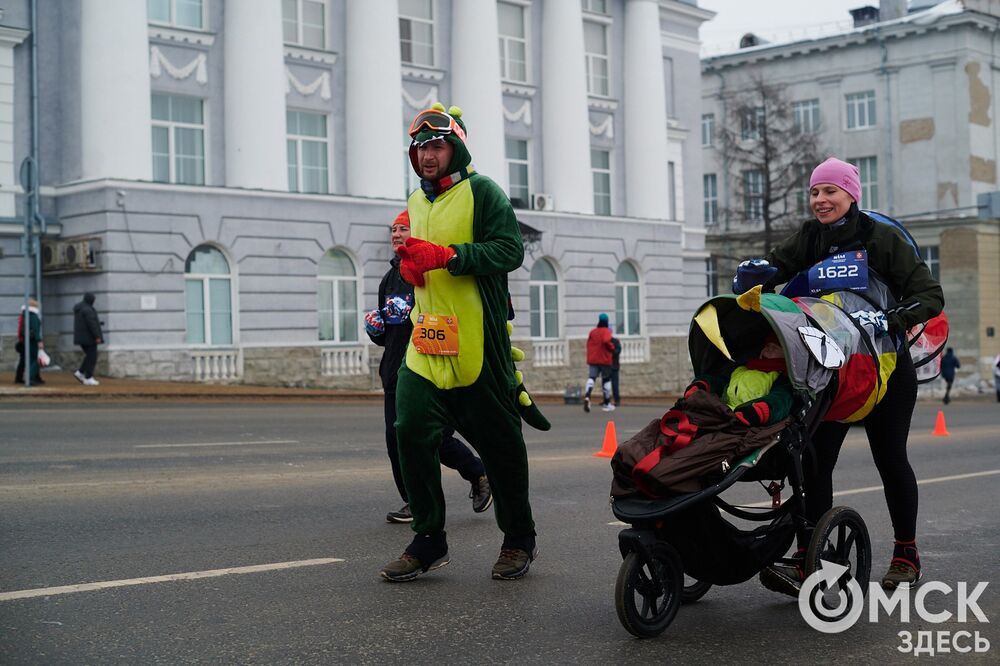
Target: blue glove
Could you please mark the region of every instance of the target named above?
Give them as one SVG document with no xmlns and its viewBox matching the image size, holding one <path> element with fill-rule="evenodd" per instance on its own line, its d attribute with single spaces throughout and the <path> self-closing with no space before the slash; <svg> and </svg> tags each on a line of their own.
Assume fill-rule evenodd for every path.
<svg viewBox="0 0 1000 666">
<path fill-rule="evenodd" d="M 873 339 L 882 337 L 888 335 L 889 329 L 888 321 L 884 313 L 880 311 L 875 311 L 859 310 L 849 315 L 867 330 Z"/>
<path fill-rule="evenodd" d="M 384 323 L 379 309 L 375 309 L 365 314 L 364 319 L 366 332 L 371 336 L 378 337 L 384 334 Z"/>
<path fill-rule="evenodd" d="M 758 285 L 763 285 L 778 272 L 778 268 L 770 265 L 768 261 L 764 259 L 752 259 L 741 262 L 738 266 L 736 274 L 733 280 L 733 293 L 737 295 L 743 294 Z"/>
</svg>

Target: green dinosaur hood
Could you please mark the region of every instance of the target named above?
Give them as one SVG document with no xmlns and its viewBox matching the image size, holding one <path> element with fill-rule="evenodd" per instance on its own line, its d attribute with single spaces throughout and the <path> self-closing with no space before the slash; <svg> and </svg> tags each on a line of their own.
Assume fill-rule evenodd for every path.
<svg viewBox="0 0 1000 666">
<path fill-rule="evenodd" d="M 409 153 L 412 169 L 419 175 L 417 159 L 417 147 L 421 144 L 437 139 L 442 139 L 452 145 L 454 149 L 453 156 L 446 171 L 446 176 L 455 173 L 471 164 L 471 156 L 463 139 L 457 133 L 440 133 L 425 128 L 412 137 Z M 456 106 L 452 106 L 445 112 L 444 106 L 440 103 L 436 103 L 430 108 L 451 115 L 463 132 L 467 132 L 462 116 L 462 110 Z"/>
</svg>

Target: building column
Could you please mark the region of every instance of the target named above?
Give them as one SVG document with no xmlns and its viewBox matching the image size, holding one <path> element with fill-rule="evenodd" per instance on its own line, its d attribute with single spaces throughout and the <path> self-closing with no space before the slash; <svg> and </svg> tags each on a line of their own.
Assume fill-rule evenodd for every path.
<svg viewBox="0 0 1000 666">
<path fill-rule="evenodd" d="M 403 187 L 398 176 L 400 162 L 404 157 L 404 134 L 401 97 L 401 62 L 397 2 L 383 2 L 377 11 L 371 7 L 372 3 L 349 1 L 346 5 L 346 44 L 344 61 L 346 68 L 346 165 L 348 194 L 357 196 L 399 199 L 403 197 Z"/>
<path fill-rule="evenodd" d="M 273 190 L 288 190 L 286 136 L 285 71 L 281 3 L 276 0 L 242 0 L 225 2 L 223 39 L 224 43 L 225 160 L 226 186 Z"/>
<path fill-rule="evenodd" d="M 87 0 L 80 4 L 80 71 L 81 179 L 116 178 L 132 180 L 152 180 L 151 110 L 147 15 L 145 2 L 121 2 L 117 0 Z"/>
<path fill-rule="evenodd" d="M 669 218 L 669 205 L 667 120 L 662 46 L 660 32 L 659 8 L 657 0 L 626 0 L 625 13 L 624 66 L 624 141 L 626 176 L 626 210 L 629 217 L 661 219 Z M 682 170 L 682 164 L 676 163 L 676 171 Z"/>
<path fill-rule="evenodd" d="M 555 210 L 592 214 L 594 210 L 593 193 L 593 180 L 590 167 L 590 126 L 584 55 L 582 12 L 579 0 L 546 0 L 543 4 L 542 49 L 542 134 L 544 191 L 554 197 Z"/>
<path fill-rule="evenodd" d="M 467 143 L 476 169 L 491 178 L 507 192 L 508 182 L 505 154 L 505 136 L 498 42 L 498 20 L 496 0 L 463 0 L 452 4 L 452 41 L 451 64 L 452 100 L 441 100 L 447 104 L 455 104 L 463 109 L 463 120 L 467 117 L 468 136 Z"/>
</svg>

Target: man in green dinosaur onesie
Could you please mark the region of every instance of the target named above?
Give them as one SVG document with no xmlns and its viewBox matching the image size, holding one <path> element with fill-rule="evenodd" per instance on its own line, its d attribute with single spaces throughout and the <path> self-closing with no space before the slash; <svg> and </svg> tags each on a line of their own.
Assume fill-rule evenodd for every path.
<svg viewBox="0 0 1000 666">
<path fill-rule="evenodd" d="M 439 103 L 417 115 L 410 128 L 410 161 L 421 180 L 421 188 L 408 197 L 411 237 L 398 251 L 402 278 L 415 286 L 415 302 L 411 315 L 414 329 L 397 384 L 397 430 L 401 469 L 414 520 L 411 525 L 416 535 L 403 554 L 383 567 L 381 577 L 393 582 L 407 581 L 449 563 L 445 531 L 445 510 L 438 453 L 443 428 L 450 426 L 462 434 L 481 456 L 493 489 L 496 520 L 505 537 L 491 577 L 506 580 L 523 577 L 537 553 L 534 527 L 528 495 L 528 466 L 520 419 L 545 430 L 549 424 L 530 401 L 512 362 L 521 353 L 510 345 L 508 274 L 522 265 L 523 247 L 518 224 L 507 196 L 492 180 L 475 172 L 465 142 L 466 130 L 458 106 L 447 110 Z"/>
</svg>

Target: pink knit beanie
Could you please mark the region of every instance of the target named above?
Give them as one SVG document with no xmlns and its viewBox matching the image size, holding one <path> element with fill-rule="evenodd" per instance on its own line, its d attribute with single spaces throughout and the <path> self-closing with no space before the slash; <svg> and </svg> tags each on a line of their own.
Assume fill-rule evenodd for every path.
<svg viewBox="0 0 1000 666">
<path fill-rule="evenodd" d="M 861 187 L 858 167 L 833 157 L 832 157 L 819 164 L 812 172 L 809 185 L 811 188 L 818 184 L 832 184 L 844 190 L 851 195 L 860 208 L 861 202 Z"/>
</svg>

